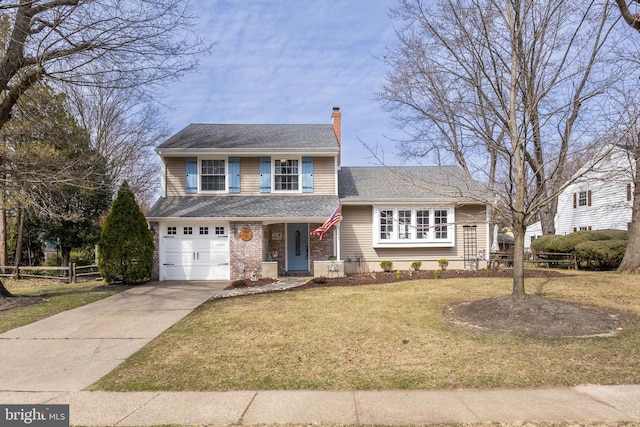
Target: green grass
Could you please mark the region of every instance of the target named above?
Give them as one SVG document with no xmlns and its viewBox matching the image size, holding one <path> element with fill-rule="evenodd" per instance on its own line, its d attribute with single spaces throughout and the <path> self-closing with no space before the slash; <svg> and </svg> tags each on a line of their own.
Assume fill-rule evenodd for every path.
<svg viewBox="0 0 640 427">
<path fill-rule="evenodd" d="M 549 339 L 495 332 L 485 332 L 448 323 L 441 314 L 447 305 L 455 302 L 509 294 L 512 280 L 491 278 L 432 280 L 342 288 L 328 288 L 236 298 L 207 303 L 152 342 L 91 388 L 109 390 L 235 390 L 258 389 L 431 389 L 553 386 L 567 386 L 588 383 L 607 384 L 640 383 L 640 325 L 634 320 L 640 313 L 640 278 L 603 273 L 582 274 L 550 279 L 531 279 L 527 281 L 528 292 L 566 301 L 621 310 L 633 319 L 616 337 Z"/>
<path fill-rule="evenodd" d="M 4 279 L 3 282 L 9 291 L 18 296 L 43 297 L 44 302 L 27 306 L 14 308 L 0 312 L 0 333 L 40 320 L 66 310 L 78 307 L 105 298 L 117 292 L 122 288 L 115 287 L 108 289 L 104 289 L 104 283 L 97 281 L 73 284 L 55 282 L 31 281 L 25 279 L 19 280 Z"/>
</svg>

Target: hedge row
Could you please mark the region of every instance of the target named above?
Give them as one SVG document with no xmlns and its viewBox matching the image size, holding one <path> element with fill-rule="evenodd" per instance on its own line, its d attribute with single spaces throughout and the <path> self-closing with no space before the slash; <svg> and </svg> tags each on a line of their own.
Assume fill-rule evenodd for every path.
<svg viewBox="0 0 640 427">
<path fill-rule="evenodd" d="M 578 262 L 586 264 L 587 268 L 608 269 L 616 269 L 621 262 L 625 252 L 627 243 L 628 235 L 627 231 L 617 230 L 596 230 L 594 231 L 581 231 L 572 233 L 564 236 L 552 235 L 543 236 L 535 240 L 531 245 L 531 249 L 541 252 L 575 253 L 577 258 Z"/>
</svg>

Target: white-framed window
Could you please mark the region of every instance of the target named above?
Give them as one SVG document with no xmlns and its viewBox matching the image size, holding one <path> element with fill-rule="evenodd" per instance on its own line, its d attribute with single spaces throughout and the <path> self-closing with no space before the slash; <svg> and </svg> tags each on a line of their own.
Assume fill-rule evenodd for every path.
<svg viewBox="0 0 640 427">
<path fill-rule="evenodd" d="M 429 238 L 430 210 L 426 209 L 418 209 L 416 212 L 416 239 L 421 240 L 425 240 Z"/>
<path fill-rule="evenodd" d="M 587 191 L 580 191 L 578 194 L 578 206 L 587 206 L 588 202 Z"/>
<path fill-rule="evenodd" d="M 398 209 L 397 213 L 398 215 L 398 238 L 401 240 L 411 239 L 411 229 L 410 229 L 412 222 L 412 211 L 408 209 Z"/>
<path fill-rule="evenodd" d="M 192 235 L 193 233 L 193 227 L 189 226 L 185 226 L 184 228 L 183 226 L 183 235 Z"/>
<path fill-rule="evenodd" d="M 199 227 L 199 234 L 202 235 L 208 235 L 209 233 L 209 227 L 201 227 L 203 226 Z"/>
<path fill-rule="evenodd" d="M 273 187 L 274 191 L 288 191 L 295 192 L 300 191 L 301 186 L 300 181 L 301 177 L 300 168 L 300 159 L 275 159 L 273 163 Z"/>
<path fill-rule="evenodd" d="M 448 247 L 455 245 L 455 233 L 453 227 L 455 220 L 455 211 L 453 207 L 438 207 L 432 208 L 384 207 L 373 208 L 373 247 L 405 247 L 409 246 L 422 247 L 437 246 Z"/>
<path fill-rule="evenodd" d="M 214 231 L 216 236 L 224 236 L 226 235 L 225 231 L 225 227 L 223 226 L 216 226 Z"/>
<path fill-rule="evenodd" d="M 435 239 L 447 239 L 448 233 L 448 222 L 447 218 L 448 214 L 448 210 L 440 209 L 434 211 L 434 223 Z"/>
<path fill-rule="evenodd" d="M 392 240 L 394 235 L 393 218 L 393 210 L 379 210 L 379 220 L 378 222 L 379 226 L 378 228 L 380 232 L 379 237 L 380 240 Z"/>
<path fill-rule="evenodd" d="M 167 229 L 167 235 L 177 235 L 177 227 L 173 226 L 168 226 Z"/>
<path fill-rule="evenodd" d="M 226 162 L 224 159 L 200 159 L 200 191 L 207 192 L 222 192 L 227 190 L 226 183 L 227 179 Z"/>
</svg>

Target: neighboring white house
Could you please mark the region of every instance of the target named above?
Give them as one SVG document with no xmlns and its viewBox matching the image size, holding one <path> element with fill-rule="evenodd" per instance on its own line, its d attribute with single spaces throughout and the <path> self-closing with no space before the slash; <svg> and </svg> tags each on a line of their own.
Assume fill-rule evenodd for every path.
<svg viewBox="0 0 640 427">
<path fill-rule="evenodd" d="M 631 221 L 633 197 L 633 167 L 634 163 L 632 153 L 623 146 L 608 146 L 602 154 L 594 157 L 597 161 L 591 161 L 580 169 L 573 177 L 572 181 L 558 197 L 558 209 L 555 218 L 556 235 L 562 235 L 570 234 L 575 231 L 609 229 L 627 230 Z M 542 235 L 540 221 L 528 226 L 525 236 L 525 248 L 529 248 L 532 241 Z"/>
</svg>

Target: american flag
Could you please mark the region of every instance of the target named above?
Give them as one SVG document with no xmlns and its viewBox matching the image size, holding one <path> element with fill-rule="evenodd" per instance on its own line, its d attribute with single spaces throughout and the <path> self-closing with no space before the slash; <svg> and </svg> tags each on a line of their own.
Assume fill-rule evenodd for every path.
<svg viewBox="0 0 640 427">
<path fill-rule="evenodd" d="M 325 233 L 334 225 L 338 223 L 341 219 L 341 205 L 339 204 L 332 214 L 323 225 L 316 229 L 310 232 L 310 235 L 314 235 L 318 236 L 319 240 L 323 240 Z"/>
</svg>

